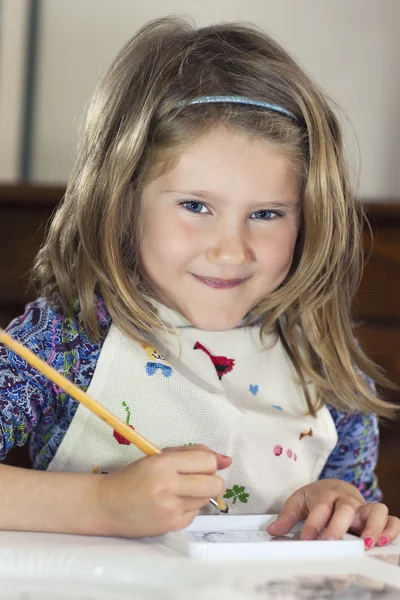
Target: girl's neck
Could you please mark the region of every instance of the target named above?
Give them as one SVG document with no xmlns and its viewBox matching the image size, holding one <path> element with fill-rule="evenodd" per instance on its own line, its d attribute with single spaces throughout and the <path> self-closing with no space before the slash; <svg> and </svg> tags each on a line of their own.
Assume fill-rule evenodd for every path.
<svg viewBox="0 0 400 600">
<path fill-rule="evenodd" d="M 192 323 L 189 321 L 180 313 L 156 300 L 152 300 L 152 306 L 160 319 L 166 326 L 170 326 L 179 328 L 184 327 L 193 327 Z"/>
<path fill-rule="evenodd" d="M 184 316 L 179 312 L 173 309 L 168 307 L 160 302 L 156 300 L 152 300 L 152 306 L 160 319 L 168 327 L 174 327 L 178 328 L 189 327 L 193 327 L 193 324 Z M 249 315 L 246 315 L 235 328 L 244 326 L 249 325 L 254 323 Z"/>
</svg>

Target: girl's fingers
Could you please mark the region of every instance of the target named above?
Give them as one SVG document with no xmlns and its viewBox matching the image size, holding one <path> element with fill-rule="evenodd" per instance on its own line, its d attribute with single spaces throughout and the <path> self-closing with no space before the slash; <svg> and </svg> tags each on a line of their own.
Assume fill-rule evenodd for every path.
<svg viewBox="0 0 400 600">
<path fill-rule="evenodd" d="M 217 462 L 215 453 L 208 451 L 195 449 L 190 451 L 186 450 L 176 451 L 169 451 L 165 453 L 165 457 L 172 459 L 175 470 L 179 473 L 184 474 L 198 473 L 207 474 L 215 474 L 217 467 Z M 160 455 L 160 461 L 163 454 Z"/>
<path fill-rule="evenodd" d="M 273 536 L 279 536 L 287 533 L 300 521 L 305 517 L 305 502 L 302 490 L 299 490 L 289 497 L 279 514 L 275 522 L 274 522 L 267 527 L 268 533 Z"/>
<path fill-rule="evenodd" d="M 221 470 L 226 468 L 230 466 L 232 462 L 232 458 L 218 453 L 214 451 L 208 447 L 200 444 L 195 444 L 197 445 L 193 445 L 182 447 L 183 446 L 175 447 L 168 447 L 163 449 L 163 452 L 166 453 L 178 452 L 182 453 L 182 451 L 189 452 L 193 452 L 204 451 L 212 453 L 215 457 L 217 462 L 217 470 Z"/>
<path fill-rule="evenodd" d="M 201 507 L 205 506 L 209 503 L 210 497 L 206 497 L 202 498 L 200 497 L 196 498 L 190 497 L 185 497 L 181 498 L 183 512 L 186 513 L 194 511 L 198 511 Z"/>
<path fill-rule="evenodd" d="M 217 464 L 217 470 L 222 470 L 228 468 L 232 463 L 232 459 L 231 457 L 219 454 L 216 454 Z"/>
<path fill-rule="evenodd" d="M 360 528 L 356 528 L 352 527 L 351 530 L 359 534 L 362 539 L 364 539 L 364 544 L 367 550 L 369 549 L 375 544 L 379 537 L 386 528 L 388 520 L 388 509 L 386 505 L 379 503 L 372 503 L 361 507 L 358 512 L 364 525 Z"/>
<path fill-rule="evenodd" d="M 301 533 L 301 540 L 314 540 L 318 538 L 320 534 L 323 529 L 329 522 L 331 518 L 333 510 L 333 505 L 325 504 L 320 504 L 313 508 L 305 522 L 304 526 Z"/>
<path fill-rule="evenodd" d="M 189 510 L 183 514 L 182 518 L 176 523 L 175 527 L 170 530 L 172 531 L 176 531 L 181 530 L 189 526 L 198 515 L 198 510 L 196 509 L 194 510 Z"/>
<path fill-rule="evenodd" d="M 322 534 L 321 539 L 326 540 L 337 540 L 342 538 L 344 534 L 348 531 L 354 521 L 359 506 L 350 503 L 346 503 L 338 501 L 335 505 L 333 513 L 328 526 L 324 533 Z"/>
<path fill-rule="evenodd" d="M 374 540 L 376 546 L 386 546 L 391 543 L 399 536 L 400 532 L 400 520 L 396 517 L 388 516 L 385 524 L 383 528 L 375 536 L 372 534 L 366 536 L 364 531 L 362 536 L 365 540 L 369 537 Z"/>
<path fill-rule="evenodd" d="M 377 539 L 376 546 L 385 546 L 393 542 L 400 534 L 400 521 L 397 517 L 389 516 L 387 519 L 386 527 L 384 528 L 382 532 Z"/>
<path fill-rule="evenodd" d="M 225 483 L 223 479 L 217 475 L 194 475 L 188 474 L 179 478 L 177 487 L 176 488 L 176 494 L 180 497 L 195 497 L 199 498 L 208 497 L 209 500 L 210 497 L 219 496 L 223 494 L 225 490 Z"/>
</svg>

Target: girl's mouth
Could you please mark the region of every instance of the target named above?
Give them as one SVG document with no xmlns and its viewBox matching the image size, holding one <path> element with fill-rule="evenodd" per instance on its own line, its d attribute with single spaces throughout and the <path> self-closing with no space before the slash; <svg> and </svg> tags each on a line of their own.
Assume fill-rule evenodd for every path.
<svg viewBox="0 0 400 600">
<path fill-rule="evenodd" d="M 240 285 L 250 278 L 234 279 L 223 279 L 219 278 L 205 277 L 193 274 L 196 279 L 208 286 L 217 289 L 229 289 Z"/>
</svg>

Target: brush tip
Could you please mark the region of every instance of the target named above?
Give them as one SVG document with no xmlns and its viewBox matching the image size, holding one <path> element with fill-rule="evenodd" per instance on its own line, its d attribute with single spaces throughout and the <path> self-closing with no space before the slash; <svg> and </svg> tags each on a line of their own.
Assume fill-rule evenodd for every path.
<svg viewBox="0 0 400 600">
<path fill-rule="evenodd" d="M 229 513 L 229 509 L 227 505 L 224 501 L 219 498 L 217 498 L 217 507 L 219 511 L 225 514 L 227 514 Z"/>
</svg>

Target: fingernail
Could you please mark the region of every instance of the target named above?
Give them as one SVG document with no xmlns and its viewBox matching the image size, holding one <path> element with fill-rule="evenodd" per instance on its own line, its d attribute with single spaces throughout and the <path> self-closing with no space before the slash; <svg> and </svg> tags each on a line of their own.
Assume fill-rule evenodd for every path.
<svg viewBox="0 0 400 600">
<path fill-rule="evenodd" d="M 364 544 L 367 549 L 370 549 L 374 543 L 374 541 L 371 537 L 368 537 L 364 538 Z"/>
<path fill-rule="evenodd" d="M 389 540 L 387 536 L 381 536 L 378 541 L 378 545 L 380 546 L 384 546 L 388 544 Z"/>
<path fill-rule="evenodd" d="M 220 454 L 220 456 L 227 459 L 231 459 L 231 457 L 226 455 Z"/>
<path fill-rule="evenodd" d="M 312 539 L 312 537 L 310 536 L 305 536 L 301 539 L 304 541 L 311 541 Z"/>
<path fill-rule="evenodd" d="M 325 536 L 321 537 L 321 540 L 326 541 L 332 541 L 334 540 L 333 536 L 327 535 L 329 536 Z"/>
</svg>

